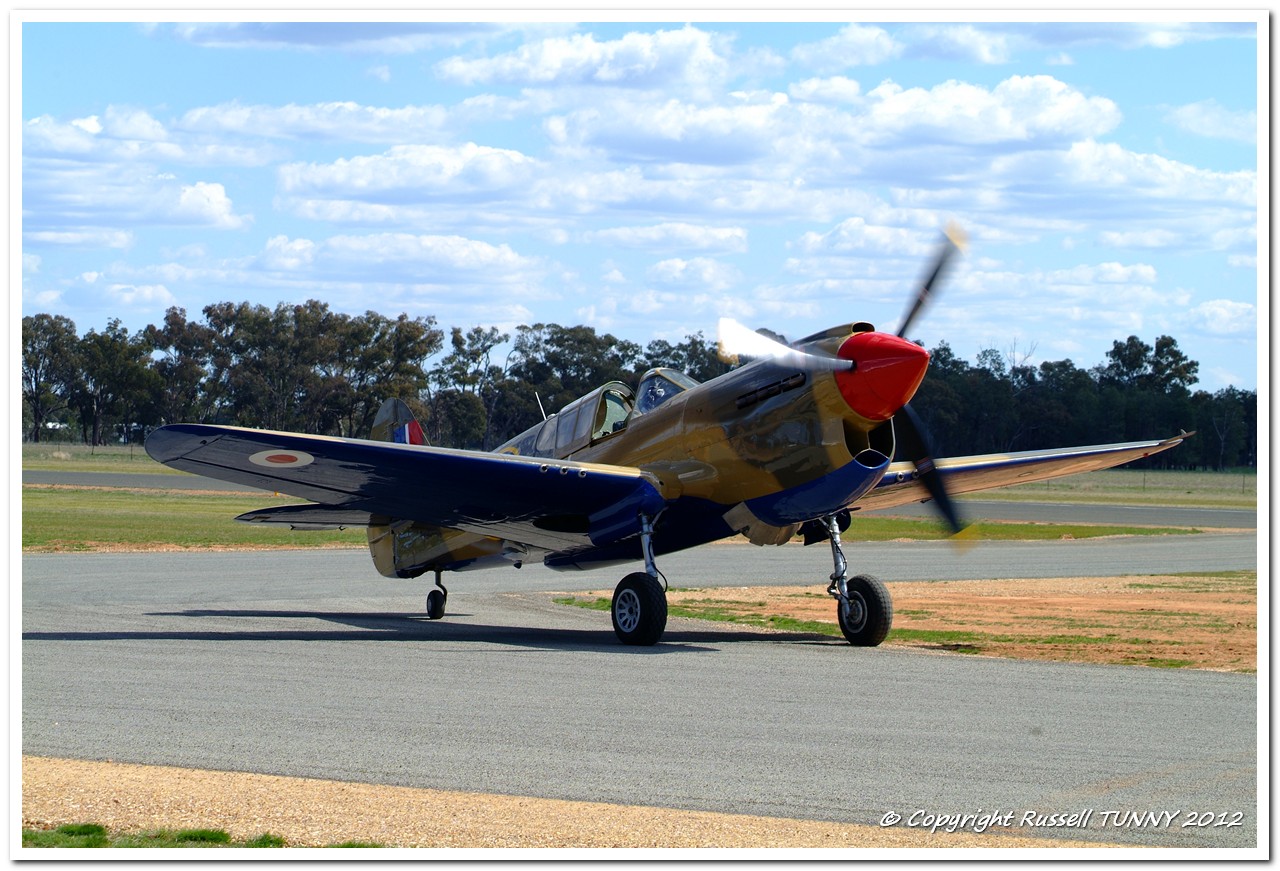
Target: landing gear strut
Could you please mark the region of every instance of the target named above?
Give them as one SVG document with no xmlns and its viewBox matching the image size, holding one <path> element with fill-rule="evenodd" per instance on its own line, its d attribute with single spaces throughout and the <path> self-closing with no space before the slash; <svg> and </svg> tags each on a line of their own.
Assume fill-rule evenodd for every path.
<svg viewBox="0 0 1280 871">
<path fill-rule="evenodd" d="M 444 618 L 448 592 L 441 580 L 441 570 L 435 570 L 435 584 L 438 589 L 434 589 L 429 592 L 426 601 L 426 617 L 431 620 L 436 620 Z"/>
<path fill-rule="evenodd" d="M 858 575 L 851 579 L 847 579 L 847 562 L 843 552 L 838 523 L 834 514 L 821 518 L 830 539 L 834 566 L 827 592 L 837 600 L 837 618 L 844 637 L 854 646 L 877 646 L 883 641 L 891 628 L 893 612 L 891 597 L 883 583 L 870 575 Z"/>
<path fill-rule="evenodd" d="M 646 646 L 656 644 L 664 632 L 667 619 L 666 589 L 654 562 L 652 539 L 653 519 L 641 514 L 641 542 L 646 571 L 629 574 L 616 587 L 611 604 L 612 622 L 618 639 L 627 645 Z"/>
</svg>

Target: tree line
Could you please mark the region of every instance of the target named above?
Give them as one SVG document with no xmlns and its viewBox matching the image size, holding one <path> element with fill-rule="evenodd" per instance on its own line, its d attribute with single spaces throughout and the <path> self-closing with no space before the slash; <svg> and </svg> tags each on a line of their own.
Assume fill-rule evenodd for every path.
<svg viewBox="0 0 1280 871">
<path fill-rule="evenodd" d="M 204 422 L 352 437 L 367 436 L 378 407 L 388 396 L 403 399 L 417 414 L 432 444 L 490 450 L 574 399 L 611 379 L 635 386 L 641 374 L 652 366 L 670 366 L 702 382 L 729 370 L 701 331 L 675 343 L 657 339 L 643 346 L 584 325 L 522 324 L 511 335 L 492 327 L 442 329 L 431 316 L 389 318 L 371 310 L 357 316 L 331 311 L 326 303 L 311 300 L 301 304 L 216 303 L 205 307 L 200 320 L 189 319 L 184 308 L 169 308 L 161 324 L 130 333 L 117 318 L 80 336 L 70 318 L 45 313 L 24 317 L 22 327 L 23 436 L 32 441 L 74 438 L 91 445 L 140 440 L 154 427 L 174 422 Z M 973 365 L 957 357 L 945 342 L 931 350 L 932 364 L 913 406 L 928 423 L 942 456 L 1035 449 L 1163 437 L 1194 429 L 1201 434 L 1178 450 L 1152 459 L 1161 465 L 1217 469 L 1257 465 L 1257 391 L 1192 391 L 1200 365 L 1184 355 L 1173 338 L 1160 335 L 1152 346 L 1132 336 L 1114 343 L 1105 362 L 1084 370 L 1068 359 L 1031 365 L 1013 351 L 983 350 Z"/>
</svg>

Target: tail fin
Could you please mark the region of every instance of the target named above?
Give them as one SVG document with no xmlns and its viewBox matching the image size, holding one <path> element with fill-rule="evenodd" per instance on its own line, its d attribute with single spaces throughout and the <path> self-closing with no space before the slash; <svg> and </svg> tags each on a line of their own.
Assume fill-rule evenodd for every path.
<svg viewBox="0 0 1280 871">
<path fill-rule="evenodd" d="M 416 445 L 427 445 L 428 443 L 422 428 L 407 405 L 401 399 L 389 398 L 382 405 L 376 415 L 372 426 L 371 439 Z"/>
</svg>

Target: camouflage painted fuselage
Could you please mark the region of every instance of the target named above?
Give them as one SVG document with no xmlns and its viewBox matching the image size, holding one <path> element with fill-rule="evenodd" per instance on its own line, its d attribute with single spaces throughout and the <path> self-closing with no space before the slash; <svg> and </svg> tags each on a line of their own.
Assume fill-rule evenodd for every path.
<svg viewBox="0 0 1280 871">
<path fill-rule="evenodd" d="M 649 477 L 665 501 L 654 531 L 654 553 L 670 552 L 742 533 L 756 544 L 782 544 L 791 538 L 803 522 L 845 509 L 881 480 L 893 454 L 892 427 L 851 408 L 849 385 L 840 374 L 758 359 L 715 379 L 680 390 L 652 409 L 633 411 L 613 428 L 597 431 L 555 415 L 501 446 L 497 452 L 639 469 Z M 457 569 L 484 564 L 501 557 L 517 562 L 534 554 L 502 540 L 469 532 L 415 524 L 398 530 L 387 524 L 369 527 L 369 541 L 376 565 L 384 575 L 406 577 L 434 569 Z M 639 540 L 633 536 L 605 544 L 539 553 L 549 567 L 568 568 L 641 559 Z M 614 382 L 565 407 L 561 414 L 591 415 L 593 425 L 605 420 L 606 392 L 634 403 L 634 397 L 626 386 Z M 831 358 L 841 353 L 849 337 L 871 330 L 861 323 L 830 330 L 797 345 Z M 547 428 L 564 424 L 558 444 Z M 913 392 L 924 372 L 922 363 L 909 391 Z"/>
</svg>

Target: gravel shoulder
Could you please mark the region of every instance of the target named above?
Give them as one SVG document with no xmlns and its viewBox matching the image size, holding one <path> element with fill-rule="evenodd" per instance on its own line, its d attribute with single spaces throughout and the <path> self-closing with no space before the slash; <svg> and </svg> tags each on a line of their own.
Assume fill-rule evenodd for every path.
<svg viewBox="0 0 1280 871">
<path fill-rule="evenodd" d="M 876 827 L 812 821 L 341 782 L 256 774 L 25 756 L 22 760 L 22 826 L 46 830 L 66 823 L 94 822 L 119 832 L 197 827 L 225 829 L 233 838 L 251 838 L 266 832 L 282 837 L 290 847 L 318 847 L 351 841 L 374 842 L 388 847 L 431 848 L 687 849 L 692 848 L 806 849 L 931 848 L 1098 848 L 1098 843 L 1060 840 L 1006 832 L 930 832 L 928 828 Z"/>
</svg>

